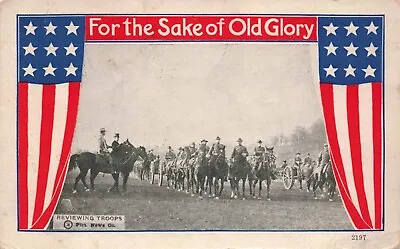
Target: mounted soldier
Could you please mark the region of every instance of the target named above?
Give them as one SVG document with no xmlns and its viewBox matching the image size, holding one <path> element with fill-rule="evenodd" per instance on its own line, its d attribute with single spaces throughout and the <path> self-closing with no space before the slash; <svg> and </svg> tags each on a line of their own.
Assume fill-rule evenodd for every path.
<svg viewBox="0 0 400 249">
<path fill-rule="evenodd" d="M 154 153 L 153 149 L 150 149 L 148 152 L 148 158 L 150 162 L 155 161 L 156 157 L 156 155 Z"/>
<path fill-rule="evenodd" d="M 272 180 L 276 180 L 277 179 L 276 172 L 276 166 L 275 164 L 276 160 L 276 156 L 274 154 L 274 146 L 268 146 L 270 147 L 266 147 L 265 160 L 268 160 L 270 164 L 269 166 L 271 167 L 271 178 Z"/>
<path fill-rule="evenodd" d="M 168 146 L 168 149 L 164 157 L 167 162 L 170 161 L 172 161 L 176 159 L 176 156 L 174 152 L 173 151 L 171 146 Z"/>
<path fill-rule="evenodd" d="M 198 149 L 196 154 L 200 154 L 198 153 L 200 152 L 207 154 L 208 153 L 210 149 L 209 146 L 207 146 L 208 141 L 205 139 L 204 138 L 201 142 L 201 143 Z"/>
<path fill-rule="evenodd" d="M 256 163 L 256 167 L 259 167 L 263 162 L 263 158 L 266 152 L 266 148 L 263 146 L 262 145 L 262 140 L 257 140 L 258 146 L 255 147 L 254 151 Z"/>
<path fill-rule="evenodd" d="M 294 160 L 294 166 L 299 170 L 302 164 L 303 164 L 300 152 L 297 152 L 295 157 Z"/>
<path fill-rule="evenodd" d="M 210 150 L 209 149 L 208 157 L 211 157 L 210 162 L 211 163 L 215 163 L 215 161 L 218 157 L 222 157 L 225 158 L 225 145 L 224 145 L 221 143 L 220 142 L 221 138 L 218 136 L 216 137 L 216 141 L 212 146 Z"/>
<path fill-rule="evenodd" d="M 325 143 L 324 146 L 323 150 L 320 153 L 318 157 L 318 161 L 317 166 L 314 170 L 314 175 L 318 174 L 317 175 L 316 180 L 317 178 L 319 182 L 321 180 L 321 176 L 325 171 L 327 166 L 330 161 L 330 157 L 329 148 L 327 143 Z"/>
<path fill-rule="evenodd" d="M 239 156 L 240 155 L 246 158 L 249 154 L 246 147 L 242 145 L 243 140 L 240 137 L 237 141 L 238 144 L 234 147 L 231 157 L 231 161 L 233 161 L 235 157 Z"/>
<path fill-rule="evenodd" d="M 96 157 L 96 164 L 104 164 L 110 168 L 114 172 L 112 173 L 116 173 L 116 171 L 112 158 L 108 149 L 112 148 L 112 146 L 109 146 L 106 141 L 105 137 L 106 133 L 106 129 L 105 128 L 101 128 L 100 130 L 99 145 L 99 149 L 98 153 L 99 155 L 100 156 Z M 105 164 L 104 162 L 104 158 L 106 162 Z"/>
<path fill-rule="evenodd" d="M 309 152 L 308 154 L 307 152 L 307 155 L 304 159 L 304 165 L 308 165 L 311 166 L 312 164 L 312 159 Z"/>
<path fill-rule="evenodd" d="M 119 133 L 115 133 L 114 138 L 114 140 L 111 145 L 112 151 L 117 151 L 120 145 L 119 141 L 120 135 Z"/>
</svg>

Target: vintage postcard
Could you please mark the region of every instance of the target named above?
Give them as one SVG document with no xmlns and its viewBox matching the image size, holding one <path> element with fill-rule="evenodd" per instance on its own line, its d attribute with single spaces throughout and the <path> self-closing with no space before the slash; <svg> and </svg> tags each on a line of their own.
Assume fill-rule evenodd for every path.
<svg viewBox="0 0 400 249">
<path fill-rule="evenodd" d="M 399 37 L 398 30 L 400 5 L 397 1 L 367 2 L 345 1 L 311 1 L 307 3 L 291 1 L 265 3 L 256 1 L 240 4 L 236 2 L 160 2 L 122 1 L 115 4 L 95 1 L 62 3 L 50 2 L 24 4 L 5 0 L 1 6 L 1 124 L 6 138 L 1 145 L 1 154 L 4 164 L 0 242 L 2 248 L 20 248 L 75 247 L 83 244 L 91 248 L 109 247 L 128 248 L 332 248 L 397 248 L 400 243 L 399 191 L 397 142 L 399 138 Z"/>
</svg>

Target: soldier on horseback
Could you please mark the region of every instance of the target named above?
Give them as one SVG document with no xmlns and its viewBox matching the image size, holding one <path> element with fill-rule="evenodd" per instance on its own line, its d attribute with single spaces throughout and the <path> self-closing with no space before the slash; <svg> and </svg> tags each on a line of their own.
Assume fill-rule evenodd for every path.
<svg viewBox="0 0 400 249">
<path fill-rule="evenodd" d="M 243 140 L 240 137 L 237 141 L 237 146 L 235 146 L 231 156 L 231 160 L 233 160 L 236 156 L 241 155 L 245 157 L 247 157 L 249 154 L 246 147 L 242 145 Z"/>
<path fill-rule="evenodd" d="M 329 148 L 327 143 L 325 143 L 324 146 L 323 150 L 320 153 L 318 157 L 318 161 L 316 169 L 314 171 L 314 175 L 318 175 L 316 177 L 317 181 L 320 181 L 321 179 L 322 174 L 325 172 L 327 166 L 330 161 L 330 157 Z"/>
<path fill-rule="evenodd" d="M 119 140 L 120 136 L 119 133 L 115 133 L 114 138 L 114 140 L 111 145 L 112 151 L 114 151 L 118 150 L 118 149 L 120 145 Z"/>
<path fill-rule="evenodd" d="M 209 151 L 208 156 L 209 158 L 211 155 L 210 164 L 216 163 L 215 162 L 216 160 L 219 156 L 225 158 L 225 145 L 224 145 L 221 143 L 220 142 L 221 138 L 218 136 L 217 135 L 216 142 L 217 143 L 214 143 Z"/>
<path fill-rule="evenodd" d="M 263 162 L 263 158 L 266 152 L 266 148 L 263 146 L 262 145 L 262 141 L 260 140 L 258 140 L 258 146 L 255 147 L 254 152 L 256 160 L 256 167 L 258 168 Z"/>
<path fill-rule="evenodd" d="M 176 155 L 175 154 L 172 150 L 172 147 L 170 146 L 168 146 L 168 149 L 165 155 L 165 157 L 164 157 L 167 162 L 170 161 L 172 161 L 176 159 Z"/>
<path fill-rule="evenodd" d="M 99 151 L 98 153 L 99 155 L 107 160 L 107 164 L 111 166 L 114 174 L 115 172 L 116 174 L 116 170 L 111 156 L 109 151 L 108 150 L 110 147 L 112 150 L 112 146 L 109 146 L 106 141 L 105 136 L 106 132 L 105 128 L 101 128 L 100 130 L 99 145 Z M 99 163 L 99 161 L 97 158 L 96 162 Z"/>
<path fill-rule="evenodd" d="M 201 143 L 196 153 L 196 154 L 200 154 L 198 153 L 200 152 L 207 154 L 208 153 L 210 149 L 209 146 L 207 146 L 208 141 L 205 139 L 204 138 L 201 142 Z"/>
<path fill-rule="evenodd" d="M 277 178 L 275 170 L 276 165 L 275 164 L 276 160 L 276 156 L 274 154 L 274 146 L 268 146 L 270 147 L 266 147 L 266 152 L 265 156 L 266 158 L 269 162 L 271 167 L 271 178 L 272 180 L 276 180 Z"/>
<path fill-rule="evenodd" d="M 309 152 L 308 154 L 307 152 L 307 155 L 304 159 L 304 165 L 308 165 L 311 166 L 312 164 L 312 159 Z"/>
</svg>

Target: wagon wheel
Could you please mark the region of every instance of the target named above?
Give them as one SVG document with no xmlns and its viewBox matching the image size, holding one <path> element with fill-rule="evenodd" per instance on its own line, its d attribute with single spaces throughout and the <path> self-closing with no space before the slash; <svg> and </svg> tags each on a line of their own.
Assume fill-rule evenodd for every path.
<svg viewBox="0 0 400 249">
<path fill-rule="evenodd" d="M 288 190 L 292 188 L 294 183 L 293 173 L 293 169 L 289 166 L 288 166 L 284 168 L 283 175 L 283 181 L 285 189 L 287 189 Z"/>
</svg>

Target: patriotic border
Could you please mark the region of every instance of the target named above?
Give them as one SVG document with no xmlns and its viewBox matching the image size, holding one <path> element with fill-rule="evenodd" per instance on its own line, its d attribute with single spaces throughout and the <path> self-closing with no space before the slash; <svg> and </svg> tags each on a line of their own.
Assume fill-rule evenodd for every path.
<svg viewBox="0 0 400 249">
<path fill-rule="evenodd" d="M 382 35 L 383 46 L 382 51 L 383 60 L 382 61 L 382 71 L 385 72 L 385 14 L 284 14 L 262 13 L 264 14 L 250 13 L 246 14 L 242 13 L 223 14 L 211 13 L 206 13 L 202 14 L 196 13 L 179 13 L 169 14 L 165 13 L 149 14 L 134 14 L 130 13 L 118 14 L 105 14 L 97 13 L 95 14 L 16 14 L 16 58 L 17 62 L 16 73 L 17 80 L 16 81 L 16 148 L 16 169 L 17 187 L 18 185 L 18 152 L 19 154 L 18 145 L 18 117 L 19 93 L 18 89 L 19 69 L 19 60 L 18 37 L 19 32 L 18 21 L 19 17 L 45 17 L 92 16 L 181 16 L 220 16 L 224 17 L 233 16 L 249 17 L 254 16 L 269 16 L 286 17 L 290 16 L 299 17 L 354 17 L 381 17 L 383 30 Z M 314 232 L 318 233 L 331 232 L 360 232 L 364 231 L 373 232 L 380 232 L 385 231 L 385 190 L 386 158 L 386 138 L 385 119 L 386 115 L 385 108 L 385 73 L 383 73 L 382 78 L 382 167 L 382 229 L 376 230 L 351 229 L 325 230 L 306 229 L 300 230 L 285 229 L 281 230 L 232 230 L 226 229 L 204 230 L 109 230 L 89 230 L 91 231 L 79 230 L 74 231 L 68 230 L 30 230 L 20 229 L 18 223 L 18 207 L 19 205 L 17 197 L 16 208 L 17 213 L 16 226 L 18 232 L 48 233 L 61 232 L 106 232 L 110 233 L 121 232 L 132 232 L 136 233 L 151 232 L 185 232 L 189 233 L 194 232 L 255 232 L 282 233 L 299 232 L 303 233 Z M 193 41 L 171 40 L 158 40 L 128 41 L 120 40 L 98 41 L 88 41 L 84 40 L 84 43 L 92 44 L 93 43 L 101 44 L 108 43 L 301 43 L 318 43 L 318 33 L 316 41 L 284 41 L 286 40 L 267 41 L 249 40 L 245 41 L 241 40 L 209 40 Z M 15 195 L 18 196 L 18 187 Z"/>
</svg>

